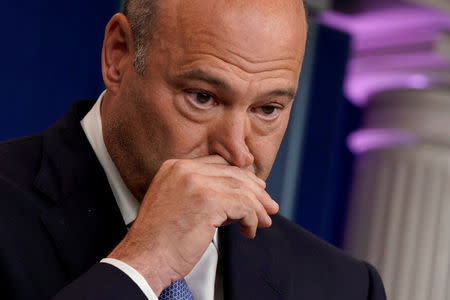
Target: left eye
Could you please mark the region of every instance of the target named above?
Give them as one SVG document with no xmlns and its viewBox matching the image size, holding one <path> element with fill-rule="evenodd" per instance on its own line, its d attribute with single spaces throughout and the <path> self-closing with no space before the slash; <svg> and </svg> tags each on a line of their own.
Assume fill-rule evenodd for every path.
<svg viewBox="0 0 450 300">
<path fill-rule="evenodd" d="M 271 121 L 277 119 L 284 107 L 278 104 L 266 104 L 268 105 L 264 105 L 253 108 L 253 111 L 261 118 L 267 121 Z"/>
<path fill-rule="evenodd" d="M 274 114 L 275 111 L 276 113 L 277 108 L 273 106 L 268 105 L 266 106 L 262 106 L 260 109 L 262 113 L 266 115 L 270 115 Z"/>
<path fill-rule="evenodd" d="M 190 92 L 189 94 L 188 92 L 188 97 L 191 103 L 196 106 L 200 108 L 208 108 L 215 105 L 214 96 L 204 92 Z"/>
<path fill-rule="evenodd" d="M 278 117 L 278 116 L 280 112 L 281 108 L 273 105 L 266 105 L 258 107 L 255 111 L 259 114 L 260 117 L 267 120 L 272 120 Z"/>
<path fill-rule="evenodd" d="M 197 102 L 201 104 L 206 104 L 212 100 L 213 99 L 212 96 L 206 93 L 196 93 L 195 96 L 196 103 Z"/>
</svg>

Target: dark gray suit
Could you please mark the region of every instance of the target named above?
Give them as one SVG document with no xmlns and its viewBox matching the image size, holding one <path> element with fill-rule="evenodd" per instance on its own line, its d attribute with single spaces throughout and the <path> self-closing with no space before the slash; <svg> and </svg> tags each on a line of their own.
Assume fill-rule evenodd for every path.
<svg viewBox="0 0 450 300">
<path fill-rule="evenodd" d="M 0 235 L 0 286 L 2 299 L 50 299 L 53 295 L 57 299 L 146 299 L 135 283 L 119 270 L 110 265 L 97 262 L 103 258 L 118 244 L 127 231 L 106 177 L 80 125 L 80 121 L 91 108 L 94 101 L 77 102 L 66 115 L 44 133 L 0 143 Z M 280 216 L 274 216 L 272 228 L 258 231 L 256 239 L 248 240 L 242 237 L 236 224 L 219 230 L 220 254 L 223 270 L 225 299 L 253 299 L 360 300 L 364 299 L 379 300 L 385 299 L 383 285 L 375 269 L 366 263 L 353 259 Z"/>
</svg>

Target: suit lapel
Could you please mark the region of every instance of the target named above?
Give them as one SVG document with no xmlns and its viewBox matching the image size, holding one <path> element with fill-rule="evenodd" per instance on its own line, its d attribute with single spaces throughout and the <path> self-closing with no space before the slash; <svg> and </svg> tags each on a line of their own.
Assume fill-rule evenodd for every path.
<svg viewBox="0 0 450 300">
<path fill-rule="evenodd" d="M 274 299 L 281 299 L 282 292 L 280 289 L 281 284 L 276 280 L 280 277 L 273 273 L 277 268 L 272 265 L 276 261 L 268 247 L 271 243 L 265 239 L 265 235 L 258 231 L 257 236 L 254 240 L 249 240 L 243 237 L 240 233 L 238 224 L 234 224 L 219 229 L 219 239 L 220 255 L 223 267 L 224 289 L 225 299 L 231 299 L 235 300 L 244 299 L 263 299 L 267 300 Z"/>
<path fill-rule="evenodd" d="M 123 237 L 126 233 L 126 228 L 104 172 L 81 127 L 80 121 L 92 106 L 94 102 L 81 102 L 74 105 L 68 113 L 45 133 L 43 147 L 43 157 L 40 170 L 35 180 L 35 187 L 51 200 L 51 205 L 41 213 L 41 218 L 43 223 L 53 240 L 59 257 L 66 269 L 68 276 L 72 279 L 77 277 L 102 258 L 106 256 Z"/>
</svg>

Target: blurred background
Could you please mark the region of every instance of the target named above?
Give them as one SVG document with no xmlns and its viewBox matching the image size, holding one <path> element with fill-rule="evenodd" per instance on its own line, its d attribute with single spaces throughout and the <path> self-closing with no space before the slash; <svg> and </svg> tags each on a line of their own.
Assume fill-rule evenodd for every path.
<svg viewBox="0 0 450 300">
<path fill-rule="evenodd" d="M 397 300 L 450 299 L 450 184 L 450 0 L 306 0 L 310 16 L 309 41 L 298 93 L 287 134 L 268 182 L 269 193 L 280 202 L 282 214 L 324 239 L 357 257 L 367 260 L 376 266 L 382 275 L 389 299 Z M 121 1 L 101 0 L 59 1 L 55 0 L 27 1 L 5 0 L 1 21 L 3 42 L 0 52 L 3 56 L 0 86 L 3 90 L 0 114 L 0 141 L 42 131 L 60 117 L 75 100 L 96 99 L 104 88 L 100 70 L 100 57 L 104 28 L 109 18 L 120 9 Z"/>
</svg>

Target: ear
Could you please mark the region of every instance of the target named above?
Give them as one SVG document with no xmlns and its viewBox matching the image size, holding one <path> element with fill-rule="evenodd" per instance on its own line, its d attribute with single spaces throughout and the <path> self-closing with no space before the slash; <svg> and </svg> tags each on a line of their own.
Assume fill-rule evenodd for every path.
<svg viewBox="0 0 450 300">
<path fill-rule="evenodd" d="M 126 17 L 121 12 L 112 17 L 106 27 L 102 53 L 102 74 L 104 82 L 108 90 L 114 94 L 116 94 L 119 88 L 125 73 L 130 67 L 133 67 L 134 53 L 134 48 L 132 35 L 130 26 Z"/>
</svg>

